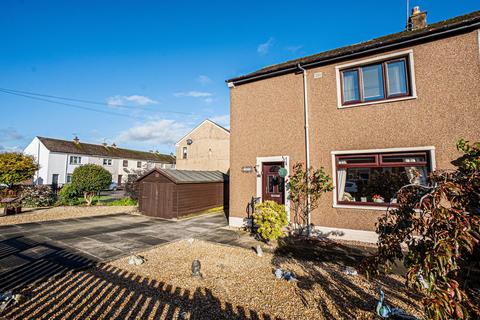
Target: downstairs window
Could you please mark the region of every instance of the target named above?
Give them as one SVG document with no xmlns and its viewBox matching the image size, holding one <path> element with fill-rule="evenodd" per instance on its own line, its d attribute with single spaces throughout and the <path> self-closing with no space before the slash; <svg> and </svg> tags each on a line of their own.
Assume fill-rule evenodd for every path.
<svg viewBox="0 0 480 320">
<path fill-rule="evenodd" d="M 337 182 L 336 195 L 338 204 L 383 206 L 392 203 L 397 203 L 396 196 L 396 192 L 403 186 L 410 184 L 416 184 L 425 185 L 430 171 L 430 153 L 427 151 L 419 152 L 380 153 L 357 155 L 336 155 L 336 174 Z"/>
</svg>

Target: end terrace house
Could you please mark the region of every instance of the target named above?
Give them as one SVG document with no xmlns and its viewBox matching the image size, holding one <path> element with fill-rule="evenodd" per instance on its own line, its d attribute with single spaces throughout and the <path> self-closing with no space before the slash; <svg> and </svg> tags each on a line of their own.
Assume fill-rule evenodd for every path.
<svg viewBox="0 0 480 320">
<path fill-rule="evenodd" d="M 129 174 L 134 174 L 139 171 L 149 170 L 155 168 L 175 168 L 175 156 L 162 154 L 155 152 L 146 152 L 126 149 L 117 147 L 115 144 L 110 145 L 104 144 L 99 145 L 80 142 L 77 137 L 71 141 L 41 137 L 35 137 L 29 145 L 25 148 L 24 153 L 32 156 L 38 161 L 40 168 L 36 173 L 34 177 L 34 184 L 55 184 L 60 185 L 70 182 L 74 169 L 80 165 L 92 163 L 102 166 L 112 174 L 112 181 L 120 185 L 126 182 Z"/>
<path fill-rule="evenodd" d="M 426 13 L 415 7 L 407 30 L 357 44 L 336 49 L 267 67 L 252 73 L 228 80 L 231 105 L 230 174 L 230 226 L 240 226 L 245 222 L 246 210 L 252 197 L 284 203 L 289 211 L 288 191 L 283 178 L 279 176 L 279 168 L 284 167 L 290 172 L 293 164 L 300 162 L 317 168 L 323 167 L 333 180 L 335 190 L 323 196 L 319 208 L 309 214 L 316 229 L 326 234 L 352 240 L 375 241 L 375 225 L 380 215 L 384 214 L 388 204 L 395 204 L 396 198 L 385 194 L 381 178 L 390 176 L 389 184 L 402 184 L 402 179 L 392 183 L 393 176 L 424 184 L 428 173 L 436 169 L 447 169 L 452 167 L 451 161 L 459 156 L 455 146 L 458 139 L 480 141 L 480 11 L 428 25 L 426 21 Z"/>
</svg>

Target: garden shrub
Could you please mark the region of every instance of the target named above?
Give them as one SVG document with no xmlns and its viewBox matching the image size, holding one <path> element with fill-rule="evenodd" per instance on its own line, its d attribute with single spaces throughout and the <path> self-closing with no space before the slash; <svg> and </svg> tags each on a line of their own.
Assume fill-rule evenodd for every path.
<svg viewBox="0 0 480 320">
<path fill-rule="evenodd" d="M 27 207 L 47 207 L 52 205 L 56 201 L 56 196 L 52 189 L 51 185 L 19 185 L 18 188 L 18 194 L 22 199 L 22 206 Z"/>
<path fill-rule="evenodd" d="M 379 234 L 378 251 L 363 262 L 363 268 L 367 275 L 377 275 L 390 269 L 398 261 L 402 261 L 406 269 L 407 286 L 423 296 L 422 302 L 427 317 L 431 319 L 480 319 L 480 298 L 478 292 L 480 281 L 479 267 L 480 253 L 480 143 L 471 144 L 461 139 L 457 144 L 457 149 L 465 154 L 462 157 L 452 162 L 458 168 L 454 170 L 433 172 L 429 177 L 430 185 L 422 186 L 412 184 L 402 187 L 397 194 L 399 209 L 388 211 L 378 220 L 377 233 Z M 404 244 L 407 244 L 406 250 L 402 249 Z"/>
<path fill-rule="evenodd" d="M 11 187 L 15 184 L 18 184 L 29 180 L 33 178 L 34 174 L 39 168 L 38 164 L 37 164 L 32 156 L 28 156 L 21 153 L 12 152 L 10 153 L 0 153 L 0 184 L 5 184 Z"/>
<path fill-rule="evenodd" d="M 255 205 L 255 213 L 253 214 L 254 220 L 254 224 L 258 227 L 257 230 L 258 234 L 266 241 L 275 240 L 284 235 L 283 228 L 288 225 L 287 214 L 284 205 L 279 204 L 273 201 L 264 201 L 266 202 L 259 203 Z"/>
<path fill-rule="evenodd" d="M 293 172 L 290 176 L 287 185 L 290 192 L 289 200 L 291 201 L 291 206 L 293 214 L 293 222 L 294 227 L 299 227 L 299 233 L 302 234 L 306 230 L 308 235 L 310 235 L 312 226 L 309 223 L 309 214 L 319 206 L 321 196 L 325 193 L 329 192 L 333 190 L 333 186 L 331 177 L 325 173 L 324 168 L 314 169 L 313 167 L 305 168 L 302 163 L 295 163 L 293 166 Z"/>
<path fill-rule="evenodd" d="M 98 165 L 92 164 L 88 164 L 77 167 L 72 174 L 72 184 L 75 189 L 84 196 L 85 203 L 89 206 L 92 204 L 93 198 L 97 193 L 108 188 L 112 180 L 112 176 L 110 172 L 102 167 Z"/>
<path fill-rule="evenodd" d="M 77 205 L 81 203 L 78 199 L 79 195 L 80 195 L 78 191 L 75 186 L 70 183 L 66 183 L 68 184 L 63 185 L 59 192 L 59 197 L 57 203 L 59 205 Z"/>
</svg>

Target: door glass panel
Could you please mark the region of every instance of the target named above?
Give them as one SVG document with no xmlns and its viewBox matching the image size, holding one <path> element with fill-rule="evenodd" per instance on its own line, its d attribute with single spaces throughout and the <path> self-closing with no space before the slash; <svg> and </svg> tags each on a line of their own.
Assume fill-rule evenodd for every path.
<svg viewBox="0 0 480 320">
<path fill-rule="evenodd" d="M 274 176 L 270 175 L 268 177 L 268 182 L 267 182 L 268 184 L 267 189 L 269 193 L 273 193 L 274 192 L 275 178 Z"/>
</svg>

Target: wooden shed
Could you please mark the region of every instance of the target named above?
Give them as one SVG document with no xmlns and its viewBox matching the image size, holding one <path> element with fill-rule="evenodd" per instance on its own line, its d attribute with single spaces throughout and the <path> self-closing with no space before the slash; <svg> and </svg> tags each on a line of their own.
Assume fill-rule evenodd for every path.
<svg viewBox="0 0 480 320">
<path fill-rule="evenodd" d="M 219 171 L 201 171 L 166 169 L 154 169 L 138 179 L 137 183 L 139 198 L 139 210 L 146 215 L 170 219 L 177 218 L 206 210 L 212 208 L 222 206 L 226 207 L 228 203 L 228 176 Z"/>
</svg>

